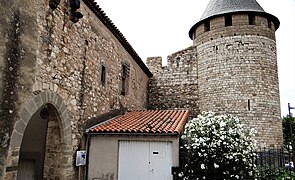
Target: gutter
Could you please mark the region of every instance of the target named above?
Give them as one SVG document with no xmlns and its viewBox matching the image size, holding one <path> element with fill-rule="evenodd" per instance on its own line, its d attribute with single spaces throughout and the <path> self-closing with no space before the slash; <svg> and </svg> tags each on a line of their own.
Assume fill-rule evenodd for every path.
<svg viewBox="0 0 295 180">
<path fill-rule="evenodd" d="M 118 135 L 133 136 L 178 136 L 181 134 L 177 133 L 140 133 L 126 132 L 122 133 L 118 132 L 109 132 L 111 133 L 105 132 L 100 133 L 90 132 L 86 132 L 86 134 L 90 136 L 91 138 L 91 136 L 100 135 L 116 135 L 120 136 Z"/>
</svg>

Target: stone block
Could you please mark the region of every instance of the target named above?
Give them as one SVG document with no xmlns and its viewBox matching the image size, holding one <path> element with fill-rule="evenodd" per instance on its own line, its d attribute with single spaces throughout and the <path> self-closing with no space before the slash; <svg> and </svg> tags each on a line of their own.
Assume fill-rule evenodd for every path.
<svg viewBox="0 0 295 180">
<path fill-rule="evenodd" d="M 23 135 L 15 131 L 13 131 L 10 142 L 10 146 L 12 149 L 16 148 L 20 148 L 23 136 Z"/>
<path fill-rule="evenodd" d="M 28 109 L 26 108 L 28 107 L 24 107 L 21 112 L 20 115 L 21 118 L 24 122 L 25 123 L 27 124 L 31 118 L 32 116 L 32 115 Z"/>
</svg>

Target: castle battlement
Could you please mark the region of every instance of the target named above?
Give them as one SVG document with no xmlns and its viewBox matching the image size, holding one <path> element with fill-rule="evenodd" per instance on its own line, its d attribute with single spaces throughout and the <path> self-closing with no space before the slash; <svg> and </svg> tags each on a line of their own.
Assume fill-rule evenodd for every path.
<svg viewBox="0 0 295 180">
<path fill-rule="evenodd" d="M 149 96 L 150 108 L 160 109 L 175 108 L 173 109 L 188 108 L 191 112 L 192 117 L 203 111 L 214 111 L 221 114 L 231 114 L 240 118 L 241 122 L 248 128 L 255 128 L 258 132 L 257 138 L 259 146 L 265 146 L 270 147 L 279 146 L 283 143 L 282 126 L 280 119 L 280 105 L 275 34 L 276 29 L 279 27 L 279 20 L 274 16 L 265 12 L 255 0 L 245 1 L 243 5 L 231 4 L 224 0 L 211 0 L 201 19 L 193 26 L 189 32 L 190 37 L 193 41 L 193 45 L 185 49 L 172 54 L 168 56 L 167 66 L 162 67 L 162 58 L 159 57 L 148 59 L 148 66 L 154 75 L 150 82 Z"/>
</svg>

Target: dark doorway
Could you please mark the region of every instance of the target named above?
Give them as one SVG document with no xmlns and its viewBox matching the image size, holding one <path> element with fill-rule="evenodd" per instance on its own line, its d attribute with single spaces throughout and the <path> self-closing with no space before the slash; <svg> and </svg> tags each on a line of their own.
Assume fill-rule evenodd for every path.
<svg viewBox="0 0 295 180">
<path fill-rule="evenodd" d="M 24 180 L 43 179 L 44 160 L 46 145 L 46 140 L 47 128 L 48 124 L 49 110 L 47 106 L 44 106 L 37 111 L 32 117 L 26 127 L 21 146 L 20 151 L 17 180 Z"/>
</svg>

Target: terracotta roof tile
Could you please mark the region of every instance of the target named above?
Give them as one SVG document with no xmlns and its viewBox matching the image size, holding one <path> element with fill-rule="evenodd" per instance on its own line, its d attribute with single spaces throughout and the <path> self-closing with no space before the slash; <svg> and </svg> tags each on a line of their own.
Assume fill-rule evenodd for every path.
<svg viewBox="0 0 295 180">
<path fill-rule="evenodd" d="M 146 133 L 169 134 L 180 134 L 188 118 L 189 114 L 189 110 L 140 110 L 138 111 L 131 111 L 121 116 L 116 117 L 112 119 L 99 124 L 87 130 L 87 132 L 92 133 Z"/>
</svg>

